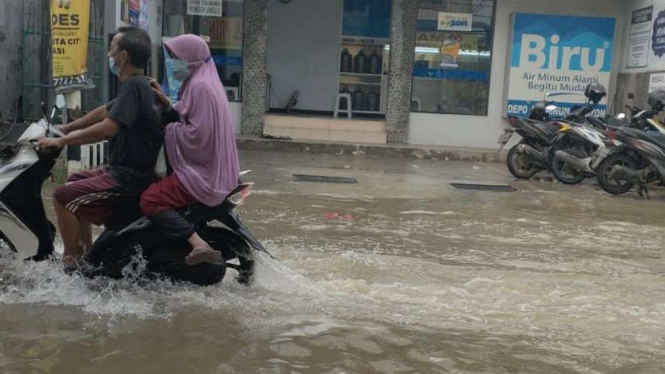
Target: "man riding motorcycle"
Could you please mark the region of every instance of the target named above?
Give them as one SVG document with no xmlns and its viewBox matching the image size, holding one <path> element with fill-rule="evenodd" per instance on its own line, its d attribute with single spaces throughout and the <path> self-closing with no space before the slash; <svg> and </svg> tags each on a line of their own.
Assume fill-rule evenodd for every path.
<svg viewBox="0 0 665 374">
<path fill-rule="evenodd" d="M 111 217 L 118 208 L 128 203 L 136 203 L 141 194 L 155 178 L 154 169 L 164 137 L 164 132 L 160 117 L 153 108 L 153 93 L 143 70 L 151 55 L 151 39 L 145 31 L 135 27 L 124 27 L 119 29 L 111 44 L 108 54 L 110 69 L 122 83 L 118 96 L 106 106 L 100 107 L 81 119 L 61 128 L 66 136 L 58 138 L 42 138 L 37 145 L 42 149 L 60 149 L 68 145 L 83 145 L 109 140 L 110 154 L 108 167 L 77 173 L 70 177 L 67 184 L 56 189 L 54 193 L 54 205 L 64 245 L 63 265 L 71 270 L 92 243 L 91 224 L 102 225 Z"/>
</svg>

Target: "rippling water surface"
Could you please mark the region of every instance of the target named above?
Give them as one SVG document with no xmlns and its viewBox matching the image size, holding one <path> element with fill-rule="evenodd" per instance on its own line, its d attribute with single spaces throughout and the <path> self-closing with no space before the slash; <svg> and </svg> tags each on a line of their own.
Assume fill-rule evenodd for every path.
<svg viewBox="0 0 665 374">
<path fill-rule="evenodd" d="M 54 263 L 19 263 L 7 256 L 0 259 L 0 373 L 17 373 L 541 373 L 661 373 L 665 371 L 665 277 L 663 200 L 612 199 L 589 188 L 583 198 L 570 191 L 542 191 L 526 188 L 514 194 L 448 192 L 435 199 L 410 196 L 376 197 L 363 190 L 303 193 L 284 190 L 257 190 L 243 210 L 246 221 L 278 259 L 259 258 L 257 279 L 251 289 L 237 284 L 230 276 L 221 285 L 205 288 L 161 282 L 149 283 L 134 277 L 121 281 L 91 280 L 65 276 Z"/>
</svg>

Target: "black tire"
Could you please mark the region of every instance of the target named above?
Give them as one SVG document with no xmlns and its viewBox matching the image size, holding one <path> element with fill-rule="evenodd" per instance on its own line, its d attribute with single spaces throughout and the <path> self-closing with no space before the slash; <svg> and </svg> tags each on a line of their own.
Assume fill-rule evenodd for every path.
<svg viewBox="0 0 665 374">
<path fill-rule="evenodd" d="M 555 155 L 555 156 L 552 162 L 551 170 L 557 180 L 564 184 L 572 185 L 581 183 L 587 176 L 586 171 L 577 171 L 572 168 L 561 158 Z M 569 148 L 562 151 L 581 159 L 588 158 L 587 154 L 582 150 L 575 148 Z"/>
<path fill-rule="evenodd" d="M 528 160 L 528 156 L 522 155 L 517 152 L 518 144 L 510 149 L 507 156 L 507 166 L 512 175 L 519 179 L 529 179 L 542 169 L 539 168 Z"/>
<path fill-rule="evenodd" d="M 635 170 L 637 167 L 637 162 L 631 157 L 625 153 L 621 152 L 610 155 L 600 163 L 597 172 L 597 180 L 602 189 L 607 192 L 614 195 L 620 195 L 628 192 L 633 188 L 635 183 L 632 181 L 623 181 L 609 180 L 609 176 L 615 166 L 620 165 Z"/>
</svg>

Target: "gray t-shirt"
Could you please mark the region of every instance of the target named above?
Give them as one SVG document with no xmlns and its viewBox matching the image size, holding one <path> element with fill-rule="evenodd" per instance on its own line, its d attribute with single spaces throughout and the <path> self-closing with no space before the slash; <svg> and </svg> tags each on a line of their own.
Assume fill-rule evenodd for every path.
<svg viewBox="0 0 665 374">
<path fill-rule="evenodd" d="M 141 189 L 146 188 L 155 178 L 154 169 L 160 148 L 163 144 L 164 138 L 164 128 L 159 114 L 153 109 L 154 99 L 154 94 L 145 75 L 136 75 L 123 82 L 116 98 L 107 105 L 108 117 L 120 123 L 121 127 L 118 133 L 109 140 L 109 171 L 124 187 Z"/>
</svg>

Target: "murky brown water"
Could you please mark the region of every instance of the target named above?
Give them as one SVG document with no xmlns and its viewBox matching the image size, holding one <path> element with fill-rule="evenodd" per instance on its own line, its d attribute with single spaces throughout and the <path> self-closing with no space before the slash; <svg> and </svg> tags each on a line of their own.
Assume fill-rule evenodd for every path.
<svg viewBox="0 0 665 374">
<path fill-rule="evenodd" d="M 267 173 L 243 212 L 250 226 L 279 260 L 260 259 L 257 282 L 250 289 L 236 284 L 230 278 L 218 286 L 206 288 L 125 281 L 86 280 L 63 275 L 54 264 L 18 264 L 7 259 L 0 260 L 0 373 L 415 373 L 662 373 L 665 369 L 665 258 L 663 254 L 665 199 L 610 198 L 590 188 L 549 190 L 549 185 L 517 184 L 521 191 L 511 194 L 461 192 L 433 183 L 442 175 L 426 175 L 405 180 L 397 174 L 372 175 L 369 171 L 342 170 L 335 173 L 359 177 L 361 186 L 294 185 L 280 180 L 282 171 Z M 393 191 L 367 190 L 371 183 L 396 186 Z"/>
</svg>

